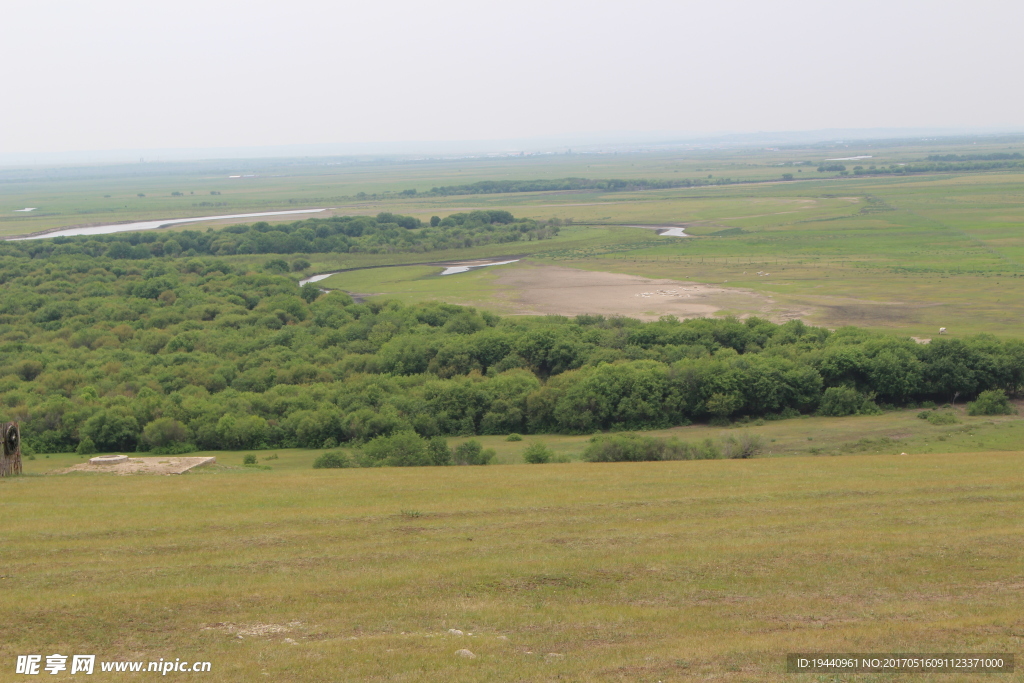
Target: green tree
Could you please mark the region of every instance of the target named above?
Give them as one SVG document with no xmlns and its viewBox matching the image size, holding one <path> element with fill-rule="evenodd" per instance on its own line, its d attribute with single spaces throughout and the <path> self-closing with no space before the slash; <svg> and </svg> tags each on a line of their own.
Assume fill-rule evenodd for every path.
<svg viewBox="0 0 1024 683">
<path fill-rule="evenodd" d="M 101 410 L 87 420 L 81 428 L 81 437 L 91 439 L 98 450 L 103 452 L 118 451 L 134 451 L 137 443 L 139 427 L 137 419 L 127 407 L 121 406 L 114 406 L 105 410 Z"/>
<path fill-rule="evenodd" d="M 187 427 L 176 419 L 169 417 L 161 417 L 147 424 L 142 431 L 142 441 L 148 445 L 151 449 L 158 450 L 185 444 L 190 439 Z"/>
<path fill-rule="evenodd" d="M 322 292 L 315 282 L 306 282 L 300 289 L 300 295 L 303 300 L 311 304 L 319 298 Z"/>
<path fill-rule="evenodd" d="M 85 436 L 79 443 L 76 449 L 76 453 L 80 455 L 90 455 L 97 452 L 95 444 L 91 438 Z"/>
</svg>

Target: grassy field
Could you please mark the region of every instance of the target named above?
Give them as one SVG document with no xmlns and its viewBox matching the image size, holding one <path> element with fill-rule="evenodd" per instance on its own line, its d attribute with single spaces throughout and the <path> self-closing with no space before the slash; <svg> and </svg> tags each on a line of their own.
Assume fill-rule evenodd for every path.
<svg viewBox="0 0 1024 683">
<path fill-rule="evenodd" d="M 560 194 L 562 207 L 523 205 L 499 204 L 497 197 L 479 201 L 490 208 L 502 206 L 519 213 L 575 219 L 576 224 L 555 240 L 530 246 L 534 262 L 743 288 L 768 295 L 775 301 L 776 317 L 798 315 L 809 322 L 832 327 L 849 324 L 931 338 L 943 326 L 953 335 L 984 333 L 1019 335 L 1024 298 L 1024 201 L 1020 200 L 1024 174 L 987 174 L 983 176 L 841 180 L 841 196 L 822 196 L 822 183 L 797 183 L 700 189 L 700 197 L 688 189 L 594 197 L 578 206 Z M 438 298 L 479 304 L 484 298 L 466 299 L 465 294 L 488 288 L 499 273 L 492 271 L 427 282 L 420 271 L 404 281 L 391 273 L 383 284 L 368 273 L 352 273 L 324 285 L 410 300 Z M 384 257 L 368 255 L 325 256 L 315 260 L 314 269 L 326 270 L 385 261 Z M 652 232 L 622 225 L 684 223 L 695 239 L 659 238 Z M 515 254 L 516 245 L 446 253 L 451 259 Z M 722 313 L 749 314 L 750 310 L 727 310 Z M 411 254 L 390 259 L 409 262 Z"/>
<path fill-rule="evenodd" d="M 808 456 L 834 456 L 850 454 L 885 455 L 975 452 L 1017 452 L 1024 437 L 1024 419 L 1018 414 L 1003 416 L 969 416 L 962 406 L 939 410 L 955 416 L 950 424 L 934 424 L 917 416 L 929 412 L 916 409 L 895 410 L 877 415 L 836 418 L 807 416 L 778 421 L 748 420 L 725 427 L 716 427 L 702 424 L 641 432 L 646 435 L 675 438 L 694 443 L 709 438 L 715 440 L 745 433 L 758 435 L 765 445 L 760 457 Z M 496 451 L 495 465 L 523 464 L 522 452 L 530 444 L 541 441 L 557 455 L 577 462 L 590 439 L 590 435 L 524 435 L 522 441 L 508 441 L 506 436 L 474 436 L 483 446 Z M 259 471 L 290 471 L 310 469 L 316 457 L 326 451 L 315 449 L 274 449 L 236 452 L 204 451 L 192 455 L 217 457 L 216 471 L 242 467 L 244 455 L 257 455 Z M 63 454 L 34 455 L 24 461 L 24 473 L 32 475 L 44 474 L 85 461 L 88 456 L 67 453 Z M 471 437 L 453 437 L 448 442 L 454 447 Z"/>
<path fill-rule="evenodd" d="M 218 464 L 179 477 L 43 476 L 84 460 L 76 454 L 39 455 L 25 461 L 26 477 L 0 481 L 0 504 L 8 523 L 0 558 L 1 680 L 23 681 L 12 673 L 17 654 L 92 653 L 102 660 L 208 659 L 214 667 L 206 680 L 355 681 L 837 681 L 851 678 L 784 674 L 786 651 L 1016 652 L 1024 635 L 1023 609 L 1024 421 L 1018 416 L 968 417 L 959 406 L 952 424 L 931 424 L 912 409 L 854 418 L 803 418 L 715 427 L 697 425 L 648 433 L 696 441 L 750 432 L 762 437 L 765 451 L 754 460 L 618 464 L 581 463 L 589 436 L 476 437 L 498 455 L 489 467 L 312 470 L 318 450 L 253 451 L 259 464 L 243 467 L 244 452 L 216 452 Z M 953 336 L 983 332 L 1020 337 L 1024 302 L 1024 173 L 1000 172 L 876 178 L 845 177 L 787 164 L 868 153 L 878 165 L 918 161 L 930 153 L 1018 151 L 1021 145 L 921 145 L 529 157 L 496 159 L 251 162 L 0 171 L 0 237 L 73 224 L 324 206 L 346 213 L 402 212 L 425 218 L 473 208 L 508 209 L 521 217 L 574 219 L 556 239 L 423 254 L 311 254 L 308 273 L 357 268 L 324 280 L 324 286 L 409 301 L 438 299 L 515 312 L 502 272 L 549 265 L 703 283 L 752 291 L 761 297 L 747 308 L 722 308 L 717 314 L 795 317 L 831 327 L 852 324 L 927 338 L 945 326 Z M 507 178 L 608 178 L 729 177 L 770 182 L 791 171 L 797 180 L 645 192 L 565 192 L 398 198 L 403 189 Z M 437 267 L 415 263 L 523 256 L 523 263 L 440 278 Z M 524 466 L 523 448 L 541 440 L 569 463 Z M 685 224 L 692 238 L 667 238 L 631 225 Z M 858 676 L 855 680 L 979 680 L 948 675 Z M 273 256 L 225 256 L 229 262 L 258 264 Z"/>
<path fill-rule="evenodd" d="M 848 680 L 782 673 L 788 651 L 1015 652 L 1021 644 L 1023 452 L 1002 452 L 771 458 L 737 461 L 344 470 L 308 470 L 309 452 L 281 452 L 269 470 L 238 467 L 242 454 L 225 455 L 222 466 L 178 477 L 30 476 L 0 482 L 9 521 L 2 556 L 2 680 L 23 680 L 11 674 L 17 653 L 92 653 L 102 660 L 189 659 L 213 662 L 207 680 L 466 681 L 547 680 L 678 681 L 709 677 L 729 681 Z M 884 680 L 978 680 L 948 675 L 885 676 Z M 807 419 L 776 426 L 803 426 L 812 434 L 826 426 Z M 454 654 L 468 648 L 473 659 Z"/>
</svg>

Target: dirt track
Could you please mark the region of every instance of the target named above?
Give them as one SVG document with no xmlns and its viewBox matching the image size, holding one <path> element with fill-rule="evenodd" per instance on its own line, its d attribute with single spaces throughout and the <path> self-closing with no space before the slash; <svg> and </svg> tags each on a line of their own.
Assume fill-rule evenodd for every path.
<svg viewBox="0 0 1024 683">
<path fill-rule="evenodd" d="M 586 314 L 619 315 L 653 321 L 664 315 L 673 315 L 682 318 L 709 316 L 721 310 L 764 315 L 772 308 L 772 300 L 767 296 L 749 291 L 667 279 L 651 279 L 632 275 L 582 270 L 557 266 L 520 264 L 497 274 L 497 282 L 504 293 L 499 296 L 508 307 L 521 314 L 553 314 L 571 316 Z"/>
</svg>

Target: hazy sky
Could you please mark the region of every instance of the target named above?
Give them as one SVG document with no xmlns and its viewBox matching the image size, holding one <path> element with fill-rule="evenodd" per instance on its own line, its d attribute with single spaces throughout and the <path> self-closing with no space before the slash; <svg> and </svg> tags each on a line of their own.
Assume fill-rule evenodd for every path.
<svg viewBox="0 0 1024 683">
<path fill-rule="evenodd" d="M 498 139 L 618 131 L 704 132 L 892 127 L 1024 127 L 1024 88 L 1019 87 L 1024 59 L 1024 3 L 1010 1 L 822 0 L 532 1 L 504 2 L 406 1 L 125 0 L 4 0 L 0 9 L 0 153 L 111 149 L 248 146 L 313 143 Z"/>
</svg>

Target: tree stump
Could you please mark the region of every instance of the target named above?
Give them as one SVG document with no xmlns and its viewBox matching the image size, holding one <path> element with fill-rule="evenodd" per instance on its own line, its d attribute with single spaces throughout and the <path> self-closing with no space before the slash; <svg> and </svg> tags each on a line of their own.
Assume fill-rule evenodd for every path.
<svg viewBox="0 0 1024 683">
<path fill-rule="evenodd" d="M 0 477 L 18 475 L 22 473 L 20 429 L 17 422 L 0 423 Z"/>
</svg>

